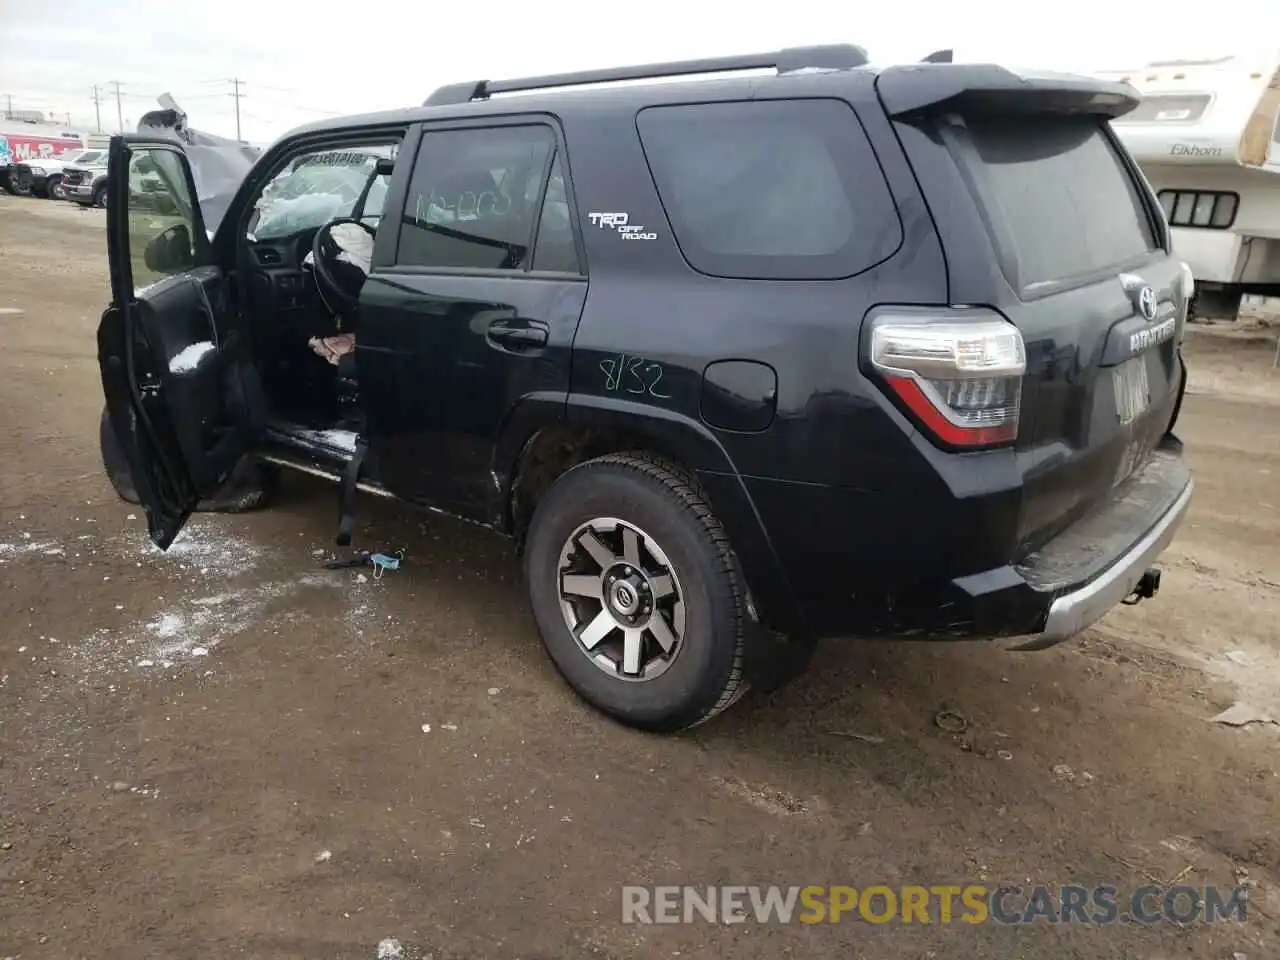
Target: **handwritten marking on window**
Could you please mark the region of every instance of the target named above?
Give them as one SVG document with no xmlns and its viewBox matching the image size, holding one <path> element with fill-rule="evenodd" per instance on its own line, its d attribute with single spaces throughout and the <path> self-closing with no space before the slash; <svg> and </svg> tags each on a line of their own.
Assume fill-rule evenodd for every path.
<svg viewBox="0 0 1280 960">
<path fill-rule="evenodd" d="M 443 197 L 433 190 L 428 194 L 417 194 L 413 219 L 420 223 L 443 223 L 504 217 L 510 212 L 513 203 L 504 181 L 496 190 L 485 190 L 478 192 L 467 191 L 451 199 Z"/>
<path fill-rule="evenodd" d="M 606 392 L 625 393 L 635 395 L 646 395 L 658 399 L 669 399 L 670 395 L 659 391 L 659 387 L 664 375 L 663 367 L 659 364 L 642 357 L 621 354 L 614 357 L 609 357 L 601 360 L 598 365 L 605 376 L 604 388 Z"/>
</svg>

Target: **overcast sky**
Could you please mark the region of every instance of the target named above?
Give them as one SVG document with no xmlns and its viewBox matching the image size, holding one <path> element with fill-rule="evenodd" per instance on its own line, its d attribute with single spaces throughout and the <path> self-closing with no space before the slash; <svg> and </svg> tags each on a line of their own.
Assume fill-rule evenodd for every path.
<svg viewBox="0 0 1280 960">
<path fill-rule="evenodd" d="M 160 92 L 171 91 L 197 128 L 233 136 L 235 119 L 230 78 L 243 79 L 242 136 L 255 142 L 270 141 L 296 124 L 329 116 L 419 103 L 440 83 L 703 56 L 764 51 L 792 45 L 849 42 L 865 45 L 876 63 L 917 59 L 935 49 L 951 46 L 962 60 L 993 60 L 1017 66 L 1075 70 L 1127 68 L 1155 59 L 1222 55 L 1267 44 L 1280 52 L 1280 4 L 1270 0 L 1163 0 L 1073 0 L 1049 4 L 1010 0 L 827 0 L 777 0 L 765 3 L 727 0 L 493 0 L 453 4 L 402 0 L 167 0 L 0 0 L 0 105 L 11 95 L 15 109 L 38 109 L 91 128 L 95 117 L 90 87 L 100 85 L 103 129 L 117 129 L 117 107 L 109 81 L 121 81 L 121 112 L 130 130 Z"/>
</svg>

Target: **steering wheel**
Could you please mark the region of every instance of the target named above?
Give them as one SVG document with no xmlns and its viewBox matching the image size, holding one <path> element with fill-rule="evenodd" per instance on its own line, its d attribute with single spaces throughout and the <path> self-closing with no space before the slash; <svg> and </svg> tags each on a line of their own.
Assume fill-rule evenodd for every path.
<svg viewBox="0 0 1280 960">
<path fill-rule="evenodd" d="M 354 313 L 358 308 L 359 292 L 367 272 L 367 265 L 362 267 L 354 263 L 349 264 L 339 260 L 339 256 L 348 250 L 333 237 L 333 229 L 345 225 L 358 227 L 369 235 L 369 253 L 376 233 L 373 227 L 355 218 L 341 217 L 330 221 L 319 228 L 314 236 L 312 246 L 312 267 L 322 296 L 331 307 L 336 302 L 341 308 L 334 313 Z M 347 276 L 346 282 L 334 274 L 337 266 L 342 268 L 341 272 Z"/>
</svg>

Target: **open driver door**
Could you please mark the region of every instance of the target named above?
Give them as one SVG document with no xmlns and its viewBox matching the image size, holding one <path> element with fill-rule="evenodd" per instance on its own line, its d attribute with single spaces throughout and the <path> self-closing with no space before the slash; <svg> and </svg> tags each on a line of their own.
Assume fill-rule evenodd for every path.
<svg viewBox="0 0 1280 960">
<path fill-rule="evenodd" d="M 162 550 L 169 547 L 200 500 L 214 493 L 253 444 L 265 411 L 260 381 L 245 337 L 239 333 L 226 275 L 216 261 L 201 215 L 192 169 L 180 143 L 155 136 L 113 136 L 109 147 L 107 231 L 112 300 L 98 328 L 98 349 L 105 399 L 111 423 L 128 459 L 138 496 L 147 516 L 149 536 Z"/>
</svg>

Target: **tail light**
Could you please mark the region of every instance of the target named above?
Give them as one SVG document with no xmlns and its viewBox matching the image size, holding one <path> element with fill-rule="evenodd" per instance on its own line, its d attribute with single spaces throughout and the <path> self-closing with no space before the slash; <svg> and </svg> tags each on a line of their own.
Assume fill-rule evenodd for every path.
<svg viewBox="0 0 1280 960">
<path fill-rule="evenodd" d="M 1181 345 L 1185 336 L 1186 323 L 1190 315 L 1190 307 L 1195 295 L 1196 285 L 1193 271 L 1189 264 L 1183 260 L 1180 264 L 1180 291 L 1182 299 L 1182 305 L 1178 335 L 1178 344 Z"/>
<path fill-rule="evenodd" d="M 886 387 L 930 434 L 935 441 L 948 447 L 973 448 L 1011 443 L 1017 436 L 1022 377 L 1026 368 L 1024 343 L 1018 328 L 992 312 L 963 310 L 967 318 L 960 321 L 944 315 L 932 319 L 916 315 L 883 315 L 874 319 L 870 343 L 870 363 Z"/>
</svg>

